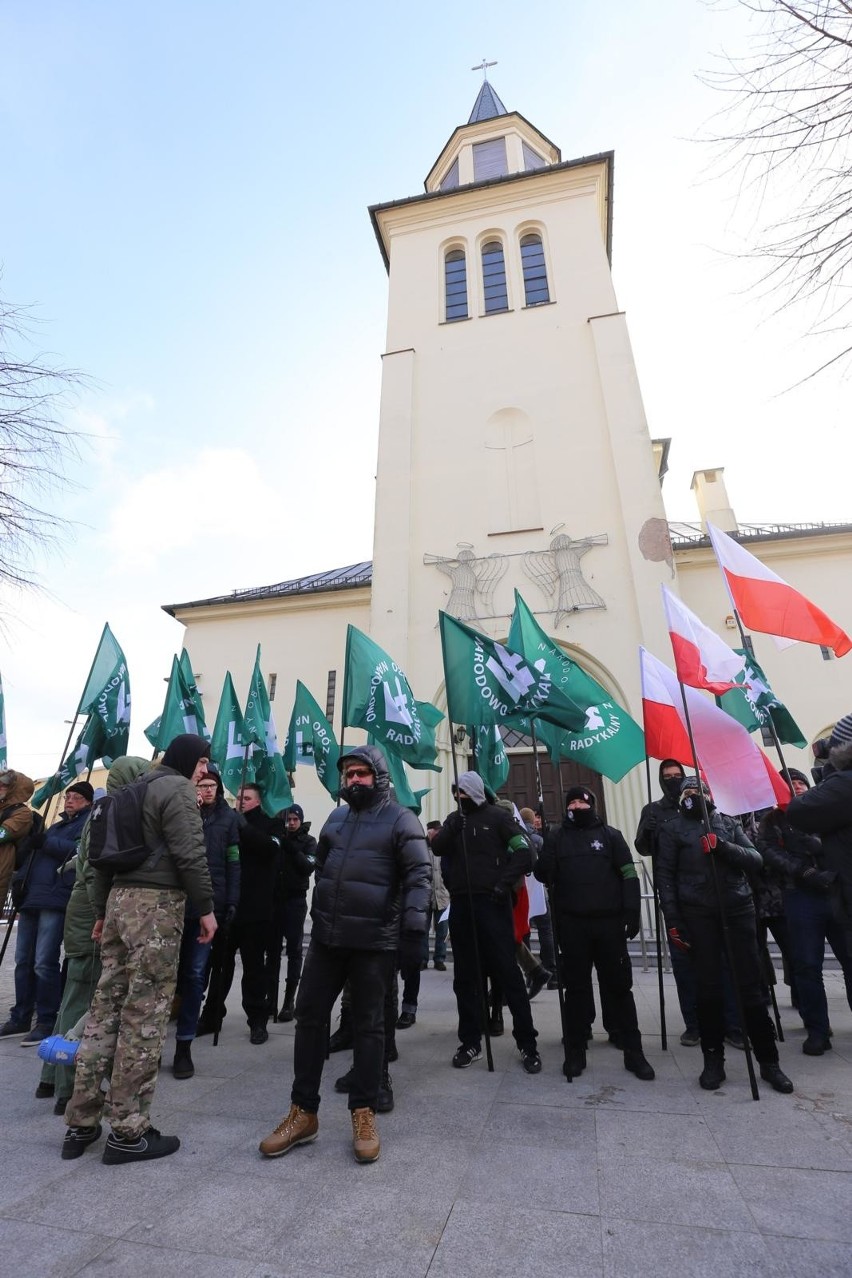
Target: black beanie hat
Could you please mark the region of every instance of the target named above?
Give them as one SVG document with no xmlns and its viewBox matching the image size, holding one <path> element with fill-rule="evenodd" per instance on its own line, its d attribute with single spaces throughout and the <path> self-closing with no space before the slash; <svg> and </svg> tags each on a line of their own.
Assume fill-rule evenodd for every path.
<svg viewBox="0 0 852 1278">
<path fill-rule="evenodd" d="M 86 799 L 88 803 L 94 802 L 94 790 L 91 784 L 86 781 L 79 781 L 67 787 L 66 794 L 71 793 L 75 793 Z"/>
<path fill-rule="evenodd" d="M 190 779 L 200 759 L 205 757 L 209 757 L 210 745 L 202 736 L 191 734 L 180 734 L 173 739 L 167 748 L 161 761 L 164 766 L 171 768 Z"/>
<path fill-rule="evenodd" d="M 789 768 L 789 775 L 791 780 L 800 782 L 805 784 L 807 788 L 811 788 L 811 782 L 803 771 L 793 768 Z"/>
<path fill-rule="evenodd" d="M 581 800 L 589 804 L 591 808 L 596 808 L 596 799 L 594 793 L 590 791 L 587 787 L 580 785 L 571 786 L 566 792 L 565 797 L 566 808 L 574 800 Z"/>
</svg>

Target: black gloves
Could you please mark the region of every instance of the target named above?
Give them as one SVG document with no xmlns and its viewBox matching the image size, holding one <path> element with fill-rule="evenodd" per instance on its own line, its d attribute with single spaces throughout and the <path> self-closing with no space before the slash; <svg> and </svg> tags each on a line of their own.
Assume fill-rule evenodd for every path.
<svg viewBox="0 0 852 1278">
<path fill-rule="evenodd" d="M 625 935 L 627 939 L 633 939 L 639 934 L 641 927 L 641 913 L 638 911 L 625 914 Z"/>
<path fill-rule="evenodd" d="M 401 970 L 419 968 L 423 957 L 423 932 L 403 931 L 400 936 L 398 951 L 399 966 Z"/>
<path fill-rule="evenodd" d="M 833 872 L 816 870 L 816 868 L 808 868 L 801 876 L 800 880 L 803 887 L 810 891 L 822 894 L 828 893 L 834 884 L 836 876 Z"/>
</svg>

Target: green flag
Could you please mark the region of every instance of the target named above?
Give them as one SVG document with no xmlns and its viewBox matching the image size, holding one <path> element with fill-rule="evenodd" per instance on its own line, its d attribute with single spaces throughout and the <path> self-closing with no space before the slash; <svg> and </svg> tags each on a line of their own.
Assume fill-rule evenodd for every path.
<svg viewBox="0 0 852 1278">
<path fill-rule="evenodd" d="M 251 739 L 234 690 L 231 674 L 226 672 L 221 697 L 211 741 L 210 758 L 217 766 L 224 785 L 232 795 L 237 796 L 243 776 L 246 747 L 251 745 Z M 246 769 L 246 779 L 251 776 Z"/>
<path fill-rule="evenodd" d="M 806 739 L 785 705 L 775 696 L 762 669 L 751 653 L 745 650 L 735 649 L 737 653 L 745 658 L 744 670 L 736 677 L 736 682 L 742 685 L 742 689 L 733 689 L 717 698 L 717 704 L 751 732 L 769 726 L 770 717 L 780 742 L 802 748 L 806 746 Z"/>
<path fill-rule="evenodd" d="M 174 737 L 182 733 L 189 733 L 202 736 L 209 740 L 210 735 L 206 727 L 201 699 L 194 678 L 188 654 L 183 648 L 180 659 L 174 656 L 162 714 L 144 730 L 146 738 L 156 750 L 164 750 Z"/>
<path fill-rule="evenodd" d="M 584 722 L 581 730 L 565 732 L 545 722 L 536 725 L 536 734 L 546 746 L 553 760 L 564 758 L 577 761 L 616 782 L 645 758 L 643 730 L 602 686 L 566 655 L 558 644 L 539 625 L 530 609 L 516 590 L 515 607 L 508 639 L 509 646 L 521 653 L 540 671 L 546 671 L 555 686 L 584 709 Z"/>
<path fill-rule="evenodd" d="M 93 710 L 96 702 L 112 678 L 117 667 L 125 662 L 124 655 L 112 633 L 109 624 L 105 624 L 92 665 L 78 708 L 77 715 L 88 714 Z"/>
<path fill-rule="evenodd" d="M 252 745 L 249 760 L 249 778 L 260 788 L 263 811 L 270 817 L 293 804 L 293 797 L 283 759 L 278 744 L 276 728 L 266 685 L 260 667 L 261 647 L 258 643 L 255 663 L 249 690 L 244 719 Z"/>
<path fill-rule="evenodd" d="M 350 624 L 347 631 L 344 689 L 343 725 L 364 728 L 375 740 L 375 744 L 395 754 L 417 769 L 441 770 L 436 760 L 435 728 L 445 716 L 430 703 L 416 701 L 405 674 L 377 644 Z"/>
<path fill-rule="evenodd" d="M 443 612 L 439 612 L 448 712 L 453 723 L 477 726 L 503 723 L 514 724 L 524 716 L 551 723 L 565 731 L 581 731 L 587 721 L 584 709 L 555 685 L 549 671 L 533 665 L 522 655 L 478 632 Z"/>
<path fill-rule="evenodd" d="M 496 793 L 506 783 L 509 773 L 509 762 L 500 728 L 496 725 L 480 725 L 472 729 L 475 755 L 475 768 L 485 784 Z"/>
<path fill-rule="evenodd" d="M 2 684 L 2 678 L 0 678 L 0 770 L 5 770 L 7 767 L 7 741 L 5 707 L 5 699 Z"/>
<path fill-rule="evenodd" d="M 430 792 L 429 788 L 413 791 L 406 773 L 404 761 L 387 748 L 382 746 L 381 742 L 368 733 L 368 742 L 382 750 L 387 762 L 390 780 L 397 802 L 402 806 L 410 809 L 417 815 L 421 814 L 423 797 Z"/>
<path fill-rule="evenodd" d="M 318 779 L 333 798 L 337 797 L 339 786 L 337 767 L 339 747 L 331 725 L 308 689 L 301 681 L 297 681 L 296 694 L 283 756 L 285 768 L 288 773 L 293 773 L 299 764 L 314 766 Z"/>
</svg>

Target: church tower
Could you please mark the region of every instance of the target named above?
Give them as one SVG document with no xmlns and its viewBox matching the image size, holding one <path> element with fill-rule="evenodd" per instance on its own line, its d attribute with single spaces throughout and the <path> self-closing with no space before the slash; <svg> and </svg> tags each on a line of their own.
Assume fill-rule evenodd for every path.
<svg viewBox="0 0 852 1278">
<path fill-rule="evenodd" d="M 516 586 L 547 630 L 635 716 L 640 717 L 637 645 L 667 650 L 658 586 L 674 575 L 655 450 L 648 432 L 624 315 L 618 310 L 610 270 L 613 211 L 613 153 L 563 160 L 559 148 L 518 112 L 507 110 L 486 79 L 467 123 L 453 131 L 425 179 L 425 193 L 374 206 L 369 210 L 389 279 L 387 341 L 383 360 L 371 614 L 371 635 L 406 668 L 417 696 L 444 705 L 436 613 L 443 608 L 496 638 L 506 638 Z M 605 793 L 610 819 L 632 818 L 639 796 L 636 777 Z M 440 787 L 449 791 L 449 768 Z"/>
</svg>

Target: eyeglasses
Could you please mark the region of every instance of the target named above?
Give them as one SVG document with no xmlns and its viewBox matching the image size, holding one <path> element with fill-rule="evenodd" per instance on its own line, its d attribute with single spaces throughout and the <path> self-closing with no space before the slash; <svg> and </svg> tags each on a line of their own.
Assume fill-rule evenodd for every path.
<svg viewBox="0 0 852 1278">
<path fill-rule="evenodd" d="M 216 790 L 216 783 L 199 783 L 196 788 L 200 790 Z"/>
<path fill-rule="evenodd" d="M 362 779 L 372 775 L 371 769 L 364 767 L 359 767 L 357 768 L 348 768 L 343 771 L 344 778 L 353 778 Z"/>
</svg>

